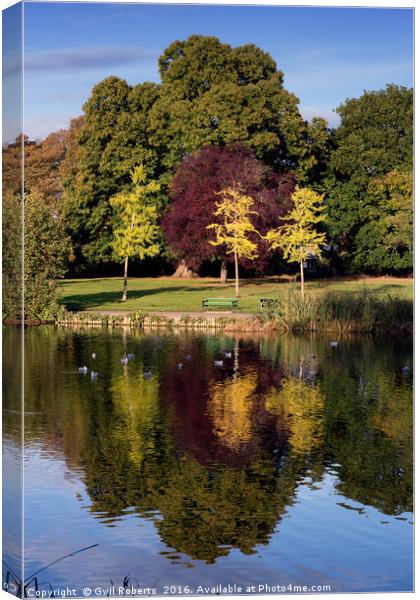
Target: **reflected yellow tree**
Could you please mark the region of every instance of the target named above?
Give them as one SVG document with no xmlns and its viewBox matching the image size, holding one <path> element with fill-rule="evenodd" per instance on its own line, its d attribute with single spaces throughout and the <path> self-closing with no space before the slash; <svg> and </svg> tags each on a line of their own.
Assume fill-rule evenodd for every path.
<svg viewBox="0 0 420 600">
<path fill-rule="evenodd" d="M 210 392 L 210 399 L 208 407 L 208 412 L 212 420 L 215 433 L 225 446 L 233 449 L 241 446 L 252 438 L 252 409 L 254 404 L 256 387 L 258 379 L 257 371 L 250 369 L 239 375 L 235 374 L 230 378 L 221 382 L 214 383 L 213 387 Z"/>
<path fill-rule="evenodd" d="M 140 465 L 144 459 L 146 453 L 154 450 L 155 437 L 150 434 L 158 417 L 159 409 L 159 383 L 156 376 L 146 380 L 143 375 L 143 369 L 141 364 L 139 373 L 132 377 L 125 374 L 115 379 L 111 388 L 112 398 L 119 417 L 119 423 L 112 433 L 114 440 L 129 443 L 129 461 L 136 466 Z"/>
<path fill-rule="evenodd" d="M 289 442 L 293 451 L 299 454 L 306 454 L 314 452 L 323 446 L 325 437 L 325 398 L 318 384 L 311 385 L 300 379 L 290 378 L 285 381 L 280 390 L 272 389 L 266 398 L 266 409 L 270 412 L 276 414 L 281 420 L 290 433 Z"/>
</svg>

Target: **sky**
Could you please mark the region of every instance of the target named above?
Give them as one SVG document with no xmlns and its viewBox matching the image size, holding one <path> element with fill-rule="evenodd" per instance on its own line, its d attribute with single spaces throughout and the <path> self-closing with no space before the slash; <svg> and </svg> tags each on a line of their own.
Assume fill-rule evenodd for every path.
<svg viewBox="0 0 420 600">
<path fill-rule="evenodd" d="M 284 86 L 300 98 L 300 107 L 303 117 L 324 116 L 333 127 L 339 123 L 339 117 L 333 110 L 347 98 L 360 96 L 364 90 L 383 89 L 388 82 L 411 87 L 413 83 L 413 11 L 408 9 L 260 6 L 154 5 L 71 3 L 28 3 L 24 4 L 25 86 L 25 132 L 32 138 L 43 138 L 50 132 L 67 126 L 71 118 L 82 114 L 82 106 L 89 96 L 93 85 L 109 75 L 121 77 L 132 85 L 146 80 L 159 82 L 157 58 L 174 39 L 184 39 L 193 34 L 212 35 L 233 46 L 252 43 L 270 53 L 284 74 Z M 13 77 L 13 63 L 4 77 Z M 12 137 L 15 133 L 6 129 L 6 135 Z"/>
</svg>

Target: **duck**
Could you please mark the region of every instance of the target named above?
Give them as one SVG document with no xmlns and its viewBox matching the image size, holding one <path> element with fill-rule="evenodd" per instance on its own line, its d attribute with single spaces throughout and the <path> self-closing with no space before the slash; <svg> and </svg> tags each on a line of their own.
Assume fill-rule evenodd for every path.
<svg viewBox="0 0 420 600">
<path fill-rule="evenodd" d="M 144 379 L 150 379 L 152 376 L 152 372 L 150 371 L 145 371 L 144 374 Z"/>
<path fill-rule="evenodd" d="M 223 365 L 223 360 L 215 360 L 214 362 L 214 366 L 218 367 L 222 367 Z"/>
<path fill-rule="evenodd" d="M 93 371 L 91 371 L 91 379 L 93 380 L 98 378 L 98 373 Z"/>
<path fill-rule="evenodd" d="M 127 354 L 127 359 L 129 360 L 133 360 L 135 357 L 136 356 L 132 353 L 128 353 L 130 354 Z"/>
<path fill-rule="evenodd" d="M 226 358 L 231 358 L 232 356 L 232 352 L 225 352 L 224 355 Z"/>
<path fill-rule="evenodd" d="M 336 341 L 331 341 L 330 345 L 332 346 L 330 347 L 336 347 L 338 346 L 338 342 Z"/>
<path fill-rule="evenodd" d="M 79 373 L 87 374 L 89 370 L 86 366 L 82 366 L 84 367 L 79 367 Z"/>
<path fill-rule="evenodd" d="M 94 351 L 91 356 L 92 356 L 92 359 L 96 359 L 96 354 Z"/>
<path fill-rule="evenodd" d="M 183 365 L 184 367 L 183 363 L 179 362 L 181 363 L 178 363 L 178 368 L 179 370 L 183 369 Z"/>
<path fill-rule="evenodd" d="M 127 365 L 128 363 L 128 358 L 129 357 L 125 356 L 121 358 L 120 361 L 122 365 Z"/>
</svg>

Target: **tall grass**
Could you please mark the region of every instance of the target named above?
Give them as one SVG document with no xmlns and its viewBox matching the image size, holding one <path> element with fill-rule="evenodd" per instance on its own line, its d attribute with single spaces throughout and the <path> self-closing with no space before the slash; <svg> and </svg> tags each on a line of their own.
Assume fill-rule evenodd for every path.
<svg viewBox="0 0 420 600">
<path fill-rule="evenodd" d="M 264 318 L 273 318 L 282 325 L 284 329 L 296 332 L 313 331 L 327 331 L 339 333 L 412 333 L 413 305 L 411 300 L 404 299 L 398 296 L 389 294 L 382 296 L 375 295 L 366 290 L 352 293 L 336 292 L 329 292 L 322 294 L 306 293 L 304 300 L 296 289 L 290 288 L 285 296 L 277 300 L 276 306 L 265 313 Z"/>
</svg>

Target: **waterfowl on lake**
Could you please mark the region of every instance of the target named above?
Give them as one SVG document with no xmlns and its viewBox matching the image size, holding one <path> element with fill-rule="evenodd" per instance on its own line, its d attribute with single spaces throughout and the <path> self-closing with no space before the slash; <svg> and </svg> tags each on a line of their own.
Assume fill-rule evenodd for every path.
<svg viewBox="0 0 420 600">
<path fill-rule="evenodd" d="M 91 356 L 92 356 L 92 359 L 96 359 L 96 354 L 94 351 Z"/>
<path fill-rule="evenodd" d="M 150 371 L 145 371 L 144 374 L 144 379 L 150 379 L 152 376 L 152 372 Z"/>
<path fill-rule="evenodd" d="M 224 355 L 226 358 L 231 358 L 232 356 L 232 352 L 225 352 Z"/>
<path fill-rule="evenodd" d="M 98 377 L 98 373 L 93 371 L 91 371 L 91 379 L 97 379 Z"/>
<path fill-rule="evenodd" d="M 89 369 L 85 366 L 81 367 L 79 367 L 79 373 L 83 373 L 84 374 L 88 373 Z"/>
<path fill-rule="evenodd" d="M 221 360 L 215 360 L 214 362 L 214 366 L 220 367 L 223 366 L 223 361 Z"/>
<path fill-rule="evenodd" d="M 128 364 L 128 358 L 129 357 L 125 356 L 120 359 L 121 364 L 126 365 Z"/>
<path fill-rule="evenodd" d="M 331 347 L 336 347 L 338 346 L 338 342 L 337 341 L 333 341 L 330 343 Z"/>
<path fill-rule="evenodd" d="M 129 360 L 133 360 L 135 357 L 136 356 L 132 353 L 128 353 L 130 354 L 127 354 L 127 359 Z"/>
<path fill-rule="evenodd" d="M 183 367 L 184 366 L 183 363 L 178 363 L 178 369 L 180 369 L 180 371 Z"/>
</svg>

